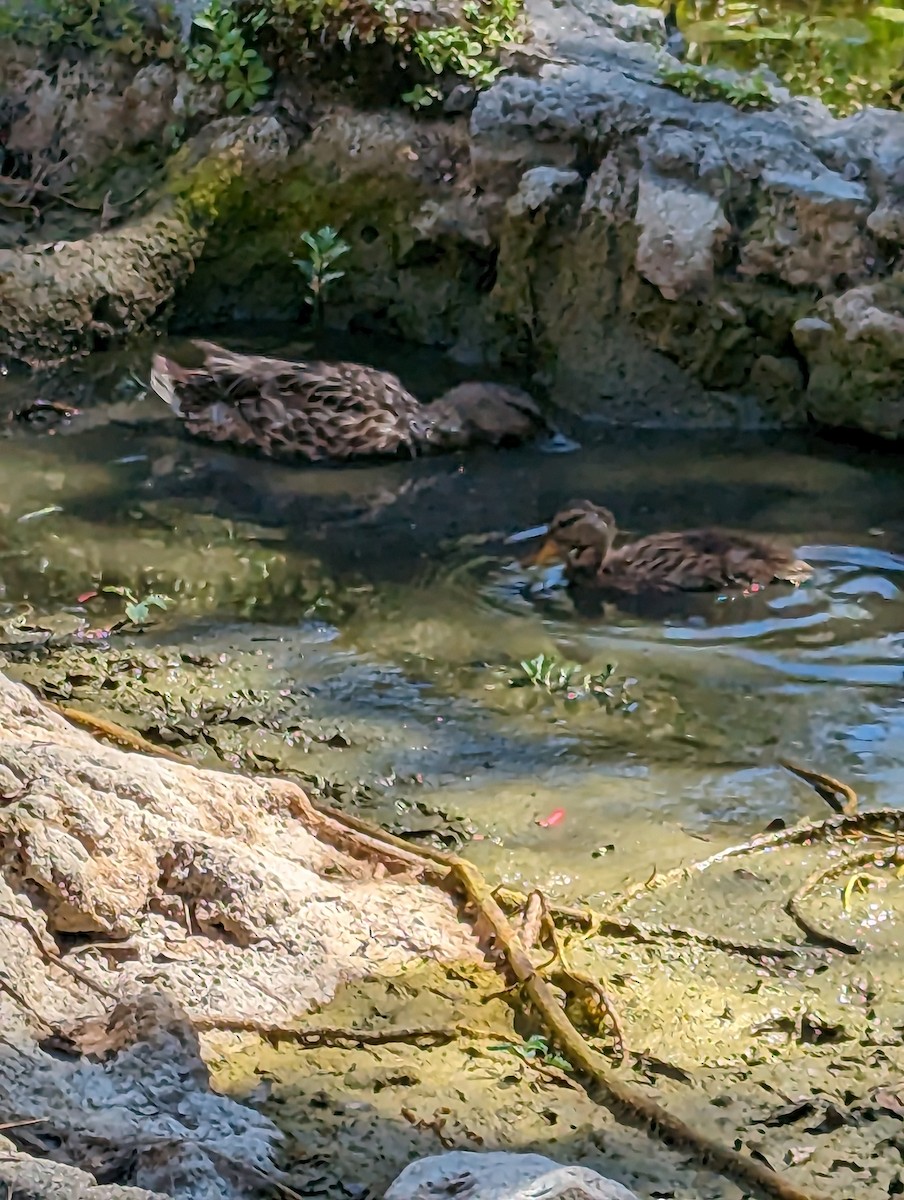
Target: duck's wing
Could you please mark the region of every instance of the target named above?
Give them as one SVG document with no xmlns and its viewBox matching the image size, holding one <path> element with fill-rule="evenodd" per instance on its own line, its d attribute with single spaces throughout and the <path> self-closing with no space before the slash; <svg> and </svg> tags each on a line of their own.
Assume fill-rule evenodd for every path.
<svg viewBox="0 0 904 1200">
<path fill-rule="evenodd" d="M 257 431 L 258 448 L 273 457 L 304 457 L 312 461 L 397 453 L 400 449 L 412 447 L 412 425 L 421 406 L 394 375 L 355 363 L 296 362 L 260 356 L 236 354 L 212 343 L 195 342 L 205 355 L 204 371 L 222 401 L 236 406 L 245 422 Z"/>
<path fill-rule="evenodd" d="M 797 558 L 789 548 L 768 539 L 714 529 L 699 529 L 682 532 L 651 535 L 612 551 L 599 570 L 601 584 L 617 587 L 620 579 L 624 590 L 666 590 L 703 591 L 734 587 L 763 586 L 782 580 L 798 583 L 809 574 L 810 567 Z"/>
</svg>

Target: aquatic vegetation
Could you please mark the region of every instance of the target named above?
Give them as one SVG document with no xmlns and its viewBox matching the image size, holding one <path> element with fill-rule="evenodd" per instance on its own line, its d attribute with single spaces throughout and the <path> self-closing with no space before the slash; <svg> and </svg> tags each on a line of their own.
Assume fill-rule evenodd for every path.
<svg viewBox="0 0 904 1200">
<path fill-rule="evenodd" d="M 572 1072 L 573 1068 L 568 1060 L 550 1048 L 548 1038 L 535 1034 L 522 1042 L 506 1042 L 488 1047 L 492 1051 L 501 1051 L 512 1055 L 524 1062 L 556 1068 L 565 1072 Z"/>
<path fill-rule="evenodd" d="M 110 585 L 101 588 L 102 592 L 116 595 L 122 598 L 124 623 L 140 628 L 149 622 L 152 607 L 163 611 L 167 610 L 172 602 L 171 597 L 158 593 L 148 593 L 139 597 L 128 587 Z"/>
<path fill-rule="evenodd" d="M 815 95 L 842 114 L 868 103 L 900 108 L 904 91 L 904 9 L 898 0 L 874 0 L 873 4 L 839 0 L 826 4 L 808 0 L 793 3 L 783 0 L 765 7 L 754 0 L 685 0 L 677 6 L 680 25 L 689 46 L 688 60 L 699 64 L 719 65 L 747 71 L 768 67 L 794 92 Z"/>
<path fill-rule="evenodd" d="M 564 662 L 542 653 L 532 659 L 520 661 L 521 673 L 509 678 L 509 687 L 531 687 L 564 697 L 568 701 L 579 701 L 591 699 L 613 711 L 634 707 L 627 691 L 632 680 L 622 680 L 618 687 L 611 684 L 617 667 L 616 663 L 608 664 L 601 672 L 587 672 L 578 664 Z"/>
<path fill-rule="evenodd" d="M 662 64 L 659 71 L 660 81 L 666 86 L 694 100 L 703 101 L 724 101 L 740 109 L 751 110 L 775 107 L 776 100 L 768 84 L 760 74 L 728 80 L 717 76 L 699 66 Z"/>
<path fill-rule="evenodd" d="M 338 231 L 330 226 L 325 226 L 315 232 L 305 231 L 300 234 L 300 239 L 308 249 L 308 256 L 304 258 L 292 258 L 293 262 L 303 274 L 316 322 L 322 324 L 325 293 L 330 284 L 344 277 L 345 272 L 334 268 L 335 261 L 350 250 L 350 245 L 340 237 Z"/>
</svg>

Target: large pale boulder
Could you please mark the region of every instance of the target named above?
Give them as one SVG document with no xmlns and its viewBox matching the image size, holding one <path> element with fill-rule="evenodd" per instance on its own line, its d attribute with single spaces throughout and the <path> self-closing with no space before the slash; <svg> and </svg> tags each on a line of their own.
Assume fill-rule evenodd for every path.
<svg viewBox="0 0 904 1200">
<path fill-rule="evenodd" d="M 499 1152 L 478 1153 L 463 1151 L 455 1151 L 429 1157 L 410 1164 L 396 1179 L 385 1194 L 385 1200 L 637 1200 L 636 1195 L 620 1184 L 586 1167 L 560 1164 L 542 1155 Z"/>
</svg>

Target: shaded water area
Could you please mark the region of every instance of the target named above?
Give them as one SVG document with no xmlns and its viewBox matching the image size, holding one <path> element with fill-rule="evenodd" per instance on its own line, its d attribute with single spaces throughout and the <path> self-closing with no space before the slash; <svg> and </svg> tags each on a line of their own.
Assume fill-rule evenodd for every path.
<svg viewBox="0 0 904 1200">
<path fill-rule="evenodd" d="M 749 70 L 767 68 L 796 93 L 815 95 L 841 113 L 869 104 L 900 109 L 904 92 L 904 8 L 894 0 L 831 0 L 776 0 L 764 5 L 752 0 L 681 0 L 677 7 L 682 28 L 689 42 L 689 61 Z"/>
<path fill-rule="evenodd" d="M 565 900 L 588 899 L 602 909 L 613 890 L 750 837 L 776 821 L 826 815 L 823 803 L 776 764 L 782 754 L 851 782 L 867 805 L 901 807 L 904 772 L 904 470 L 897 454 L 769 433 L 617 431 L 589 423 L 570 430 L 582 443 L 576 453 L 552 454 L 539 448 L 334 469 L 288 468 L 186 441 L 161 404 L 142 394 L 148 351 L 129 360 L 105 354 L 51 376 L 0 380 L 4 412 L 41 398 L 77 404 L 81 414 L 54 428 L 12 420 L 0 445 L 0 574 L 7 669 L 57 699 L 110 716 L 204 763 L 297 774 L 314 792 L 407 836 L 459 847 L 491 876 Z M 904 1017 L 898 983 L 900 884 L 886 871 L 885 886 L 871 886 L 843 912 L 836 887 L 823 888 L 819 910 L 845 938 L 870 944 L 869 963 L 839 954 L 793 970 L 673 945 L 574 948 L 574 961 L 617 982 L 631 1043 L 661 1065 L 649 1077 L 689 1120 L 719 1102 L 729 1125 L 744 1129 L 765 1101 L 778 1110 L 815 1087 L 849 1108 L 901 1074 L 888 1034 Z M 462 1143 L 556 1150 L 650 1190 L 668 1177 L 668 1159 L 654 1166 L 642 1139 L 611 1128 L 601 1144 L 585 1101 L 555 1099 L 545 1118 L 527 1069 L 450 1047 L 434 1070 L 379 1061 L 370 1074 L 337 1051 L 246 1050 L 223 1058 L 223 1079 L 245 1095 L 266 1079 L 263 1097 L 309 1147 L 325 1193 L 341 1194 L 328 1149 L 338 1137 L 363 1173 L 376 1131 L 385 1144 L 383 1183 L 411 1154 L 437 1152 L 436 1133 L 398 1125 L 398 1088 L 437 1107 L 437 1078 L 453 1078 L 474 1125 Z M 506 537 L 539 524 L 575 495 L 606 503 L 637 534 L 710 522 L 786 537 L 816 566 L 804 588 L 578 617 L 556 576 L 520 566 Z M 754 943 L 796 940 L 782 902 L 825 853 L 819 848 L 721 867 L 693 885 L 644 897 L 631 913 Z M 842 1180 L 837 1195 L 889 1195 L 897 1167 L 871 1161 L 876 1141 L 900 1126 L 880 1104 L 868 1128 L 826 1117 L 825 1145 L 811 1150 L 816 1172 Z M 380 344 L 326 342 L 319 351 L 359 356 L 400 371 L 410 388 L 427 399 L 464 374 L 436 356 Z M 122 607 L 114 595 L 77 599 L 104 584 L 171 596 L 169 608 L 143 633 L 71 642 L 73 629 L 108 626 Z M 417 1003 L 404 985 L 337 1001 L 340 1011 L 410 1015 Z M 563 690 L 532 686 L 522 664 L 542 654 L 575 666 Z M 817 1136 L 787 1115 L 768 1136 L 779 1166 Z M 297 355 L 303 348 L 278 331 L 229 344 Z M 728 1186 L 684 1172 L 675 1195 L 730 1195 Z M 316 1097 L 336 1077 L 368 1098 L 336 1107 Z M 471 1024 L 472 985 L 434 984 Z M 581 680 L 610 671 L 607 694 L 587 693 Z M 487 1081 L 511 1094 L 505 1126 Z M 825 1106 L 820 1100 L 803 1113 L 818 1126 Z M 491 1098 L 494 1114 L 478 1112 L 478 1093 Z"/>
</svg>

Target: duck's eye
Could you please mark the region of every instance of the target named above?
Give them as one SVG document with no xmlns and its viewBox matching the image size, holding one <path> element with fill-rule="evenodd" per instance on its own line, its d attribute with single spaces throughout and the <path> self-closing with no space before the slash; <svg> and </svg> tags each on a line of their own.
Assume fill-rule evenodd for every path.
<svg viewBox="0 0 904 1200">
<path fill-rule="evenodd" d="M 556 524 L 556 529 L 567 529 L 573 527 L 587 515 L 583 513 L 571 513 L 559 519 Z"/>
</svg>

